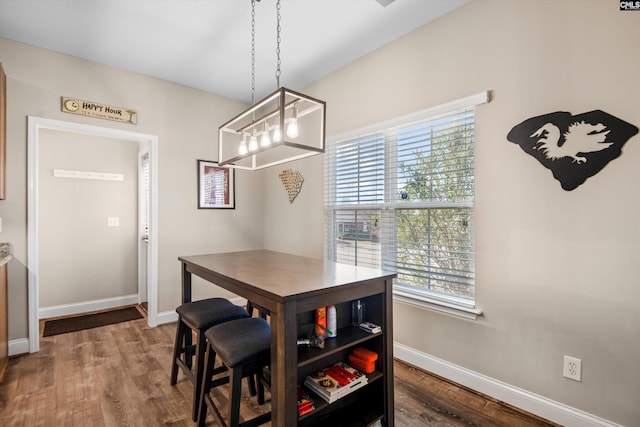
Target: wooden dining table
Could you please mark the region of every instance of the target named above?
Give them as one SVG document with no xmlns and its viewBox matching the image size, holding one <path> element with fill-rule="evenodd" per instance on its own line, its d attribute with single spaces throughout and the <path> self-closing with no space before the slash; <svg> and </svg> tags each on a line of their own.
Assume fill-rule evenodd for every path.
<svg viewBox="0 0 640 427">
<path fill-rule="evenodd" d="M 382 425 L 393 426 L 393 389 L 392 280 L 396 274 L 376 269 L 354 266 L 267 250 L 182 256 L 178 258 L 182 265 L 182 302 L 189 302 L 192 298 L 192 274 L 197 276 L 267 309 L 270 313 L 271 335 L 271 396 L 272 426 L 298 426 L 297 400 L 298 374 L 298 314 L 312 311 L 319 307 L 335 304 L 348 304 L 354 300 L 374 295 L 382 302 L 378 318 L 385 334 L 377 338 L 381 343 L 382 377 L 385 386 L 380 388 L 384 395 L 380 396 Z"/>
</svg>

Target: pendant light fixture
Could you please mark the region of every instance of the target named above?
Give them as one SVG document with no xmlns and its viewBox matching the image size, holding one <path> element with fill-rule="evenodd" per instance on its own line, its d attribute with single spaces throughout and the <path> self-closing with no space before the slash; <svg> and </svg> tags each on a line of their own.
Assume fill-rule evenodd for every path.
<svg viewBox="0 0 640 427">
<path fill-rule="evenodd" d="M 276 76 L 277 90 L 256 103 L 255 98 L 255 3 L 261 0 L 251 0 L 252 58 L 252 106 L 219 127 L 218 163 L 222 166 L 251 170 L 257 170 L 323 153 L 325 149 L 325 130 L 326 102 L 280 86 L 280 75 L 281 9 L 280 0 L 276 0 L 277 20 L 277 65 Z"/>
</svg>

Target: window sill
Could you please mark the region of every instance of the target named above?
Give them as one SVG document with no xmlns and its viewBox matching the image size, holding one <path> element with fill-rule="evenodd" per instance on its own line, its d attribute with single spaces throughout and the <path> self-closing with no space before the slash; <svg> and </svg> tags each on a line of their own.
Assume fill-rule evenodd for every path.
<svg viewBox="0 0 640 427">
<path fill-rule="evenodd" d="M 426 309 L 445 314 L 472 320 L 477 320 L 478 317 L 483 315 L 482 310 L 468 307 L 464 307 L 428 297 L 424 295 L 420 295 L 413 292 L 409 292 L 395 287 L 393 293 L 393 298 L 394 302 L 402 303 L 416 307 Z"/>
</svg>

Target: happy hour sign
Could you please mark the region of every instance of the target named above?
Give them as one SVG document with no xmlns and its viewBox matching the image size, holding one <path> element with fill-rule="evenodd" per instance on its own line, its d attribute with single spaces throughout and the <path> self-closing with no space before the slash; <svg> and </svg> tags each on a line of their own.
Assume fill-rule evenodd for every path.
<svg viewBox="0 0 640 427">
<path fill-rule="evenodd" d="M 137 124 L 137 112 L 128 108 L 112 106 L 74 98 L 62 97 L 62 111 L 69 113 L 91 117 L 100 118 L 108 120 Z"/>
</svg>

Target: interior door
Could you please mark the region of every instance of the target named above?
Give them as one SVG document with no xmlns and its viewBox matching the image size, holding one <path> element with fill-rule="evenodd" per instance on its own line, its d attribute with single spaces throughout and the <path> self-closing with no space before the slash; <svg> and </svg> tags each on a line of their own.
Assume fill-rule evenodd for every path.
<svg viewBox="0 0 640 427">
<path fill-rule="evenodd" d="M 138 201 L 138 213 L 139 257 L 138 270 L 139 290 L 138 303 L 147 309 L 146 303 L 148 302 L 148 281 L 151 276 L 150 271 L 151 262 L 150 261 L 149 241 L 150 207 L 150 175 L 149 150 L 142 150 L 139 154 L 139 178 Z"/>
</svg>

